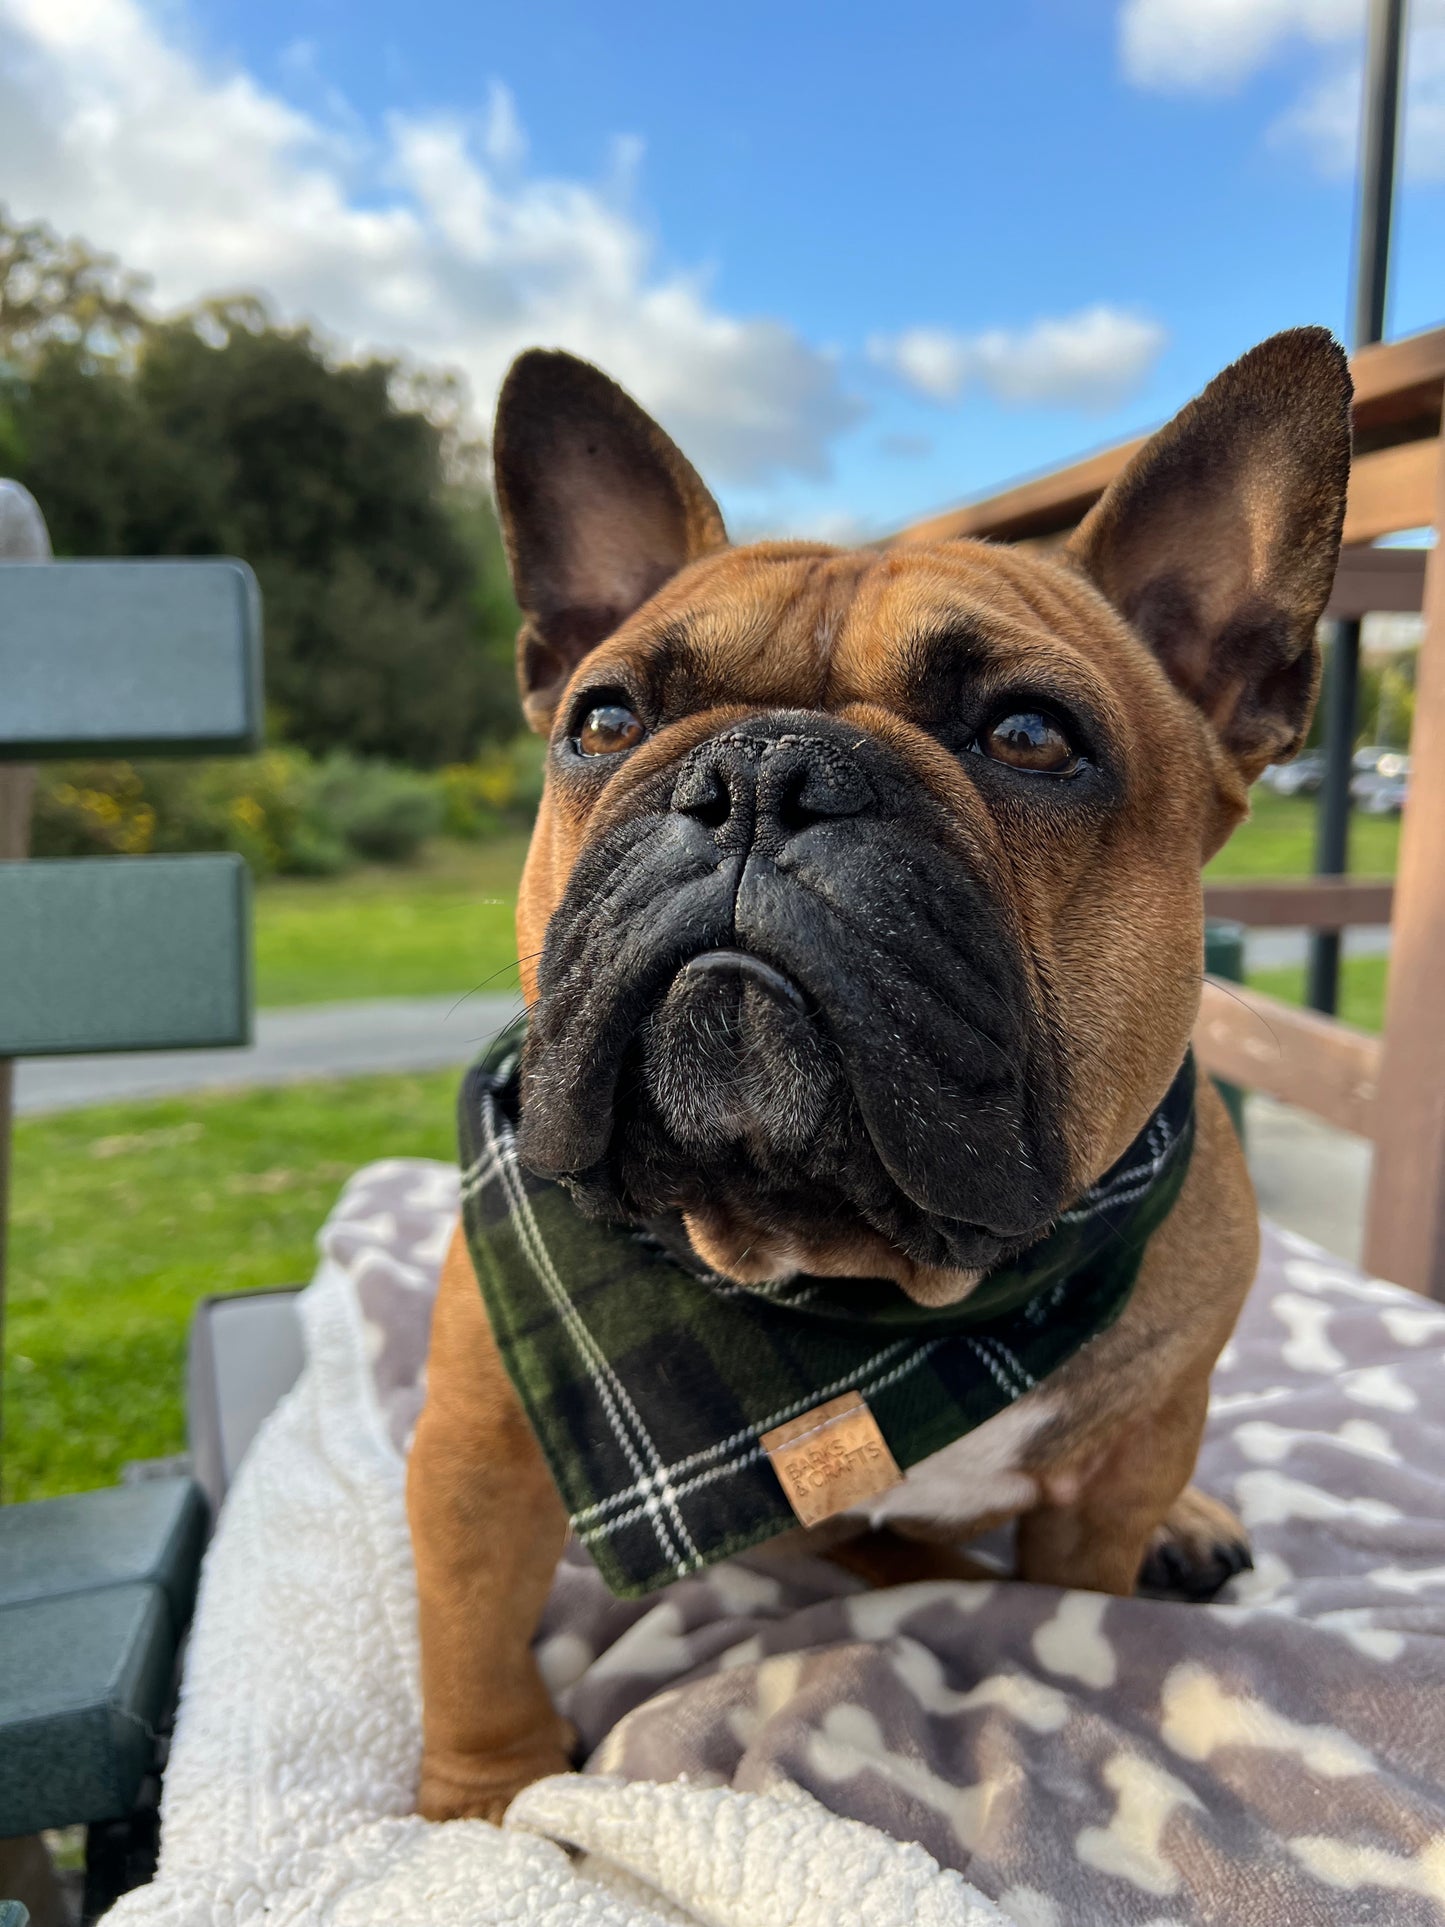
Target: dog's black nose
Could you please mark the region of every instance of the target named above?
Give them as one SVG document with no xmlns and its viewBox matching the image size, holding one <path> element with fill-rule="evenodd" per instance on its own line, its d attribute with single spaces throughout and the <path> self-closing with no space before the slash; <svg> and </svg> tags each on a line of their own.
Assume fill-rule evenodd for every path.
<svg viewBox="0 0 1445 1927">
<path fill-rule="evenodd" d="M 780 842 L 822 820 L 860 815 L 872 808 L 877 800 L 868 777 L 844 747 L 826 735 L 743 726 L 703 743 L 686 758 L 672 796 L 672 809 L 740 842 Z"/>
</svg>

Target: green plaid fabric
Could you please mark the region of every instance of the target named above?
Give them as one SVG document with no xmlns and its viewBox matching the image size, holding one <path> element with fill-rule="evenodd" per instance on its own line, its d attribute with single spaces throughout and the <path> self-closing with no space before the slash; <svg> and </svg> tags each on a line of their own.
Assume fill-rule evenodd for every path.
<svg viewBox="0 0 1445 1927">
<path fill-rule="evenodd" d="M 681 1258 L 646 1231 L 586 1220 L 560 1185 L 533 1177 L 518 1162 L 515 1139 L 520 1041 L 515 1031 L 499 1041 L 465 1079 L 460 1105 L 463 1216 L 468 1245 L 499 1347 L 580 1538 L 613 1593 L 634 1597 L 758 1544 L 796 1524 L 759 1435 L 847 1390 L 862 1394 L 898 1465 L 905 1470 L 976 1427 L 1031 1389 L 1119 1316 L 1134 1286 L 1146 1241 L 1171 1208 L 1183 1183 L 1194 1138 L 1194 1065 L 1187 1057 L 1162 1104 L 1122 1159 L 1017 1262 L 992 1272 L 962 1305 L 919 1308 L 892 1282 L 796 1276 L 774 1286 L 744 1288 Z"/>
</svg>

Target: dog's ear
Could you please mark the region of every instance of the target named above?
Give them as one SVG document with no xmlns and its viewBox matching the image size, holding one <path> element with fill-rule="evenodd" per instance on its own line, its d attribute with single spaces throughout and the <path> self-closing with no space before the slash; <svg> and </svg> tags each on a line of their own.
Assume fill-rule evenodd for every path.
<svg viewBox="0 0 1445 1927">
<path fill-rule="evenodd" d="M 563 352 L 531 350 L 514 361 L 499 395 L 493 449 L 496 495 L 515 591 L 525 619 L 518 643 L 518 675 L 527 722 L 545 733 L 562 690 L 579 662 L 687 562 L 727 544 L 720 511 L 695 471 L 667 435 L 623 390 L 590 364 Z"/>
<path fill-rule="evenodd" d="M 1231 365 L 1137 454 L 1080 525 L 1067 548 L 1155 653 L 1173 682 L 1201 708 L 1247 779 L 1300 749 L 1313 708 L 1321 667 L 1314 631 L 1331 589 L 1338 557 L 1349 473 L 1351 383 L 1345 354 L 1325 329 L 1303 328 L 1274 335 Z"/>
</svg>

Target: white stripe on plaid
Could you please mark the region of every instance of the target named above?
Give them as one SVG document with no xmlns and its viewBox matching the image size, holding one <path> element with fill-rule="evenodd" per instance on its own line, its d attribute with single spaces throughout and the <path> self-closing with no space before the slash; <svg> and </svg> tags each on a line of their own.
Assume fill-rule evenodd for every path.
<svg viewBox="0 0 1445 1927">
<path fill-rule="evenodd" d="M 985 1342 L 968 1334 L 960 1335 L 1011 1402 L 1018 1398 L 1025 1388 L 1014 1380 L 985 1348 Z"/>
<path fill-rule="evenodd" d="M 975 1346 L 982 1345 L 989 1347 L 1000 1359 L 1005 1369 L 1015 1381 L 1017 1389 L 1010 1395 L 1015 1397 L 1035 1388 L 1037 1381 L 1028 1371 L 1013 1351 L 998 1338 L 986 1334 L 974 1340 Z"/>
<path fill-rule="evenodd" d="M 1155 1117 L 1146 1139 L 1147 1161 L 1115 1175 L 1107 1184 L 1102 1184 L 1085 1193 L 1078 1205 L 1060 1214 L 1057 1223 L 1082 1223 L 1104 1211 L 1132 1201 L 1157 1177 L 1177 1140 L 1162 1117 Z"/>
<path fill-rule="evenodd" d="M 497 1134 L 495 1109 L 486 1106 L 482 1119 L 494 1169 L 512 1206 L 511 1214 L 530 1264 L 591 1377 L 613 1433 L 636 1477 L 635 1491 L 643 1502 L 642 1510 L 650 1516 L 663 1556 L 673 1564 L 679 1577 L 705 1563 L 682 1518 L 669 1475 L 631 1399 L 580 1316 L 562 1284 L 536 1222 L 516 1158 L 515 1135 L 509 1130 Z M 638 1448 L 651 1460 L 652 1472 L 644 1471 Z M 676 1539 L 663 1518 L 663 1507 L 676 1530 Z M 478 1173 L 479 1182 L 485 1182 L 487 1173 Z M 628 1421 L 636 1437 L 629 1436 Z"/>
</svg>

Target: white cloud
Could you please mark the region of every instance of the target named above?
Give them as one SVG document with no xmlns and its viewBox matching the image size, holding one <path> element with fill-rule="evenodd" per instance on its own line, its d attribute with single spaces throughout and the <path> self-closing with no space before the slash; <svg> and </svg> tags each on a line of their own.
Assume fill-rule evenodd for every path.
<svg viewBox="0 0 1445 1927">
<path fill-rule="evenodd" d="M 1276 144 L 1304 147 L 1324 173 L 1349 173 L 1357 163 L 1366 0 L 1124 0 L 1118 16 L 1121 61 L 1126 78 L 1139 86 L 1166 92 L 1223 92 L 1233 90 L 1303 42 L 1311 68 L 1297 97 L 1269 129 Z M 1416 179 L 1445 179 L 1445 0 L 1416 0 L 1408 7 L 1402 147 L 1405 172 Z"/>
<path fill-rule="evenodd" d="M 207 293 L 264 290 L 284 316 L 314 320 L 350 348 L 393 351 L 460 369 L 484 411 L 511 356 L 530 343 L 565 346 L 598 361 L 652 408 L 715 480 L 754 487 L 784 475 L 825 476 L 834 440 L 862 411 L 844 391 L 835 359 L 775 320 L 729 316 L 713 303 L 702 277 L 663 269 L 626 196 L 638 151 L 620 143 L 611 181 L 596 185 L 526 175 L 526 142 L 510 95 L 496 87 L 475 126 L 444 117 L 392 117 L 379 139 L 367 135 L 348 112 L 305 113 L 243 71 L 217 69 L 137 0 L 0 0 L 0 184 L 14 212 L 83 236 L 152 276 L 158 304 L 174 308 Z"/>
<path fill-rule="evenodd" d="M 732 539 L 739 544 L 776 539 L 816 542 L 844 548 L 861 546 L 875 540 L 880 532 L 876 521 L 842 508 L 789 506 L 784 504 L 780 512 L 766 517 L 743 514 L 730 521 L 729 530 Z"/>
<path fill-rule="evenodd" d="M 1280 47 L 1297 35 L 1322 45 L 1358 37 L 1363 25 L 1365 0 L 1126 0 L 1118 15 L 1121 51 L 1126 76 L 1138 85 L 1168 90 L 1197 91 L 1233 88 L 1273 57 Z"/>
<path fill-rule="evenodd" d="M 1410 18 L 1417 23 L 1408 43 L 1405 79 L 1406 95 L 1401 136 L 1403 171 L 1414 180 L 1445 180 L 1445 0 L 1433 7 L 1419 0 Z M 1271 137 L 1279 144 L 1304 146 L 1323 173 L 1349 175 L 1358 164 L 1362 80 L 1361 65 L 1358 60 L 1335 65 L 1315 78 L 1271 128 Z"/>
<path fill-rule="evenodd" d="M 953 403 L 968 386 L 976 384 L 1011 404 L 1051 404 L 1103 410 L 1121 401 L 1146 378 L 1165 342 L 1165 331 L 1156 321 L 1098 304 L 1068 317 L 1041 320 L 1017 332 L 1000 329 L 969 335 L 918 326 L 893 337 L 876 337 L 869 343 L 869 356 L 929 399 L 941 403 Z"/>
<path fill-rule="evenodd" d="M 490 84 L 488 106 L 483 141 L 483 151 L 491 164 L 503 169 L 519 167 L 525 160 L 527 153 L 527 140 L 511 90 L 494 79 Z"/>
</svg>

